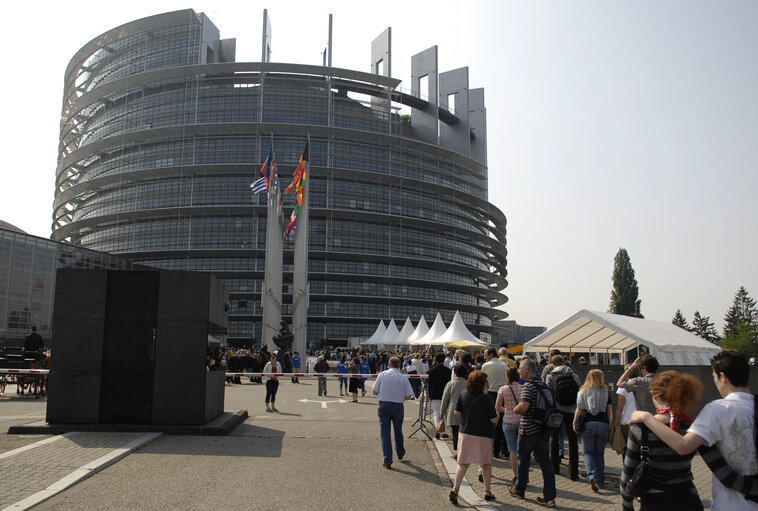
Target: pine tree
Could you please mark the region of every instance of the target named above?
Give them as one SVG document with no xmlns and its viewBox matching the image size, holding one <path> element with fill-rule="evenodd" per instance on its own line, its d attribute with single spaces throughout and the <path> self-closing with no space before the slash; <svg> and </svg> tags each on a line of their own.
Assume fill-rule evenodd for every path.
<svg viewBox="0 0 758 511">
<path fill-rule="evenodd" d="M 641 313 L 641 302 L 638 298 L 639 291 L 634 271 L 632 267 L 628 253 L 625 249 L 620 248 L 614 259 L 614 266 L 612 278 L 613 286 L 610 302 L 609 311 L 611 313 L 641 318 L 645 318 Z"/>
<path fill-rule="evenodd" d="M 746 289 L 742 285 L 735 295 L 732 305 L 724 318 L 724 336 L 737 335 L 737 326 L 742 325 L 755 329 L 758 325 L 758 313 L 756 313 L 756 303 L 754 299 L 750 298 Z"/>
<path fill-rule="evenodd" d="M 717 343 L 720 339 L 714 325 L 710 320 L 710 316 L 701 316 L 698 310 L 693 315 L 693 322 L 691 331 L 702 338 L 713 343 Z"/>
<path fill-rule="evenodd" d="M 680 309 L 677 309 L 676 313 L 672 319 L 672 324 L 681 328 L 690 332 L 690 328 L 684 315 L 682 314 Z"/>
</svg>

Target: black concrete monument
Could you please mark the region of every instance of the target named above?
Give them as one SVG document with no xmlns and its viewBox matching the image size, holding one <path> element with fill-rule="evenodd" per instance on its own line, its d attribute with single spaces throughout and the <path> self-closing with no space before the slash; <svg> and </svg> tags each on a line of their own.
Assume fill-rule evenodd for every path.
<svg viewBox="0 0 758 511">
<path fill-rule="evenodd" d="M 199 425 L 206 424 L 224 412 L 224 371 L 207 371 L 206 360 L 209 335 L 226 333 L 228 291 L 213 274 L 197 272 L 59 269 L 57 274 L 53 323 L 54 343 L 50 366 L 47 418 L 49 424 L 96 424 Z"/>
</svg>

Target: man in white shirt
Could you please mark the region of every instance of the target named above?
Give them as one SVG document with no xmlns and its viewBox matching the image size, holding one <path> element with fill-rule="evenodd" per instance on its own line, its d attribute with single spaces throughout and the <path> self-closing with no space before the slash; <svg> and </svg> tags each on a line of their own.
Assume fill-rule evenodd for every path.
<svg viewBox="0 0 758 511">
<path fill-rule="evenodd" d="M 404 448 L 402 427 L 404 418 L 404 401 L 412 398 L 414 394 L 408 379 L 400 370 L 401 362 L 399 358 L 394 356 L 389 359 L 389 368 L 378 375 L 373 387 L 373 394 L 377 396 L 379 404 L 378 411 L 383 459 L 383 468 L 391 469 L 393 458 L 392 454 L 391 427 L 394 431 L 396 452 L 401 461 L 406 452 Z"/>
<path fill-rule="evenodd" d="M 691 453 L 702 445 L 715 446 L 733 470 L 742 475 L 758 474 L 758 463 L 756 458 L 754 408 L 754 398 L 748 389 L 749 367 L 746 359 L 738 353 L 731 351 L 722 351 L 711 360 L 714 382 L 723 398 L 707 404 L 699 414 L 684 436 L 680 436 L 667 425 L 656 420 L 649 412 L 637 411 L 633 413 L 630 423 L 644 422 L 659 438 L 680 454 Z M 758 511 L 758 503 L 747 500 L 741 493 L 726 487 L 714 476 L 712 480 L 712 511 Z"/>
</svg>

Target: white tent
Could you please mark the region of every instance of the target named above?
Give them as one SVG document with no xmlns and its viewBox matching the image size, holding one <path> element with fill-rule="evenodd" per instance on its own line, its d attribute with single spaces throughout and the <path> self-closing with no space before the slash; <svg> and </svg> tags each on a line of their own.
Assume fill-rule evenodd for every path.
<svg viewBox="0 0 758 511">
<path fill-rule="evenodd" d="M 381 346 L 392 345 L 398 336 L 399 332 L 393 318 L 390 322 L 381 338 L 377 340 L 374 344 Z"/>
<path fill-rule="evenodd" d="M 407 317 L 405 322 L 397 337 L 392 342 L 384 343 L 387 344 L 399 346 L 404 345 L 408 346 L 408 338 L 414 331 L 414 327 L 409 317 Z"/>
<path fill-rule="evenodd" d="M 416 340 L 410 342 L 411 345 L 416 346 L 422 346 L 431 345 L 431 341 L 439 337 L 444 334 L 447 329 L 443 321 L 439 312 L 438 312 L 434 322 L 432 326 L 426 334 L 422 337 Z"/>
<path fill-rule="evenodd" d="M 438 337 L 432 340 L 427 344 L 438 346 L 442 346 L 456 342 L 463 341 L 471 341 L 484 347 L 489 346 L 477 338 L 471 333 L 465 325 L 460 315 L 460 311 L 456 311 L 455 315 L 450 325 L 445 333 Z"/>
<path fill-rule="evenodd" d="M 375 332 L 367 339 L 360 343 L 364 346 L 367 345 L 375 345 L 379 343 L 375 342 L 382 337 L 386 331 L 386 328 L 382 319 Z"/>
<path fill-rule="evenodd" d="M 429 332 L 429 328 L 423 315 L 422 315 L 413 333 L 410 334 L 406 340 L 406 343 L 413 345 L 415 341 L 425 336 Z"/>
<path fill-rule="evenodd" d="M 553 349 L 558 349 L 562 352 L 619 353 L 624 361 L 624 354 L 640 345 L 647 346 L 650 354 L 656 357 L 660 365 L 709 365 L 712 356 L 721 351 L 719 347 L 681 328 L 669 323 L 599 312 L 581 310 L 572 316 L 524 345 L 524 352 L 547 352 Z"/>
</svg>

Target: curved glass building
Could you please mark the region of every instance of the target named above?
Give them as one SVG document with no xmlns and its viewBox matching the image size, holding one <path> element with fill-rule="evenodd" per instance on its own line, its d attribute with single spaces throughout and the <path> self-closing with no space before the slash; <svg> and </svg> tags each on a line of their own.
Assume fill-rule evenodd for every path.
<svg viewBox="0 0 758 511">
<path fill-rule="evenodd" d="M 150 17 L 122 25 L 90 41 L 73 57 L 66 71 L 53 218 L 53 239 L 126 257 L 135 263 L 166 269 L 213 271 L 228 286 L 232 299 L 228 342 L 245 345 L 261 337 L 261 291 L 265 257 L 266 196 L 250 194 L 272 138 L 281 180 L 286 186 L 310 135 L 310 179 L 308 344 L 343 342 L 347 337 L 371 335 L 380 320 L 433 319 L 438 310 L 448 323 L 458 309 L 471 332 L 489 341 L 494 321 L 507 315 L 496 307 L 506 302 L 505 216 L 488 201 L 484 90 L 468 88 L 467 68 L 437 74 L 436 47 L 414 56 L 411 92 L 399 88 L 400 81 L 390 77 L 390 29 L 372 43 L 373 74 L 324 66 L 270 63 L 265 50 L 261 62 L 235 63 L 235 40 L 219 38 L 219 31 L 205 15 L 185 10 Z M 293 242 L 284 244 L 284 317 L 291 313 Z M 284 196 L 285 216 L 292 210 L 292 196 Z"/>
</svg>

